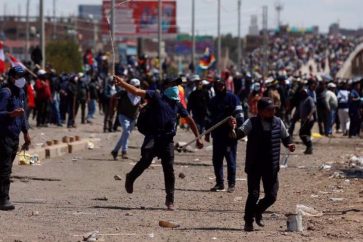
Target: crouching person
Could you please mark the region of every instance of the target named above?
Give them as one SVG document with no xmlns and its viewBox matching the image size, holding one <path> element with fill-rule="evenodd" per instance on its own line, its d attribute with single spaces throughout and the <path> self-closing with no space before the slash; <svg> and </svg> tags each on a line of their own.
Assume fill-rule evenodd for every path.
<svg viewBox="0 0 363 242">
<path fill-rule="evenodd" d="M 237 138 L 239 139 L 248 136 L 245 170 L 247 174 L 248 190 L 248 197 L 246 202 L 244 219 L 245 221 L 244 231 L 254 231 L 253 225 L 254 219 L 258 226 L 264 227 L 262 216 L 263 212 L 267 210 L 276 201 L 279 185 L 278 178 L 278 174 L 280 166 L 280 154 L 281 140 L 285 147 L 287 147 L 291 153 L 295 151 L 295 146 L 292 142 L 284 124 L 281 120 L 275 116 L 275 108 L 271 99 L 267 98 L 263 98 L 257 103 L 258 115 L 247 120 L 240 128 L 236 129 Z M 259 200 L 260 192 L 260 183 L 262 179 L 265 197 Z M 236 119 L 230 119 L 230 126 L 235 127 L 236 123 Z"/>
</svg>

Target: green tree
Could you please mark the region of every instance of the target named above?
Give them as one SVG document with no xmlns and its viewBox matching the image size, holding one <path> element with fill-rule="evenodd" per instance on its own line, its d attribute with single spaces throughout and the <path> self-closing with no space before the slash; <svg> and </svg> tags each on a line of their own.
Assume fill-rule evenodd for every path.
<svg viewBox="0 0 363 242">
<path fill-rule="evenodd" d="M 78 46 L 75 42 L 71 41 L 55 41 L 51 42 L 47 45 L 46 52 L 46 61 L 50 64 L 56 69 L 58 73 L 63 72 L 78 72 L 82 70 L 82 57 Z"/>
</svg>

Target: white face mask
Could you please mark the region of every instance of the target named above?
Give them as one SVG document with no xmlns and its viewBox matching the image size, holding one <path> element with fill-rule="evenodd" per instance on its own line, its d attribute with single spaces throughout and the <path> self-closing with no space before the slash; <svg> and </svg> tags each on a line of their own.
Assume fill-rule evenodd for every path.
<svg viewBox="0 0 363 242">
<path fill-rule="evenodd" d="M 26 82 L 25 78 L 20 78 L 16 80 L 15 81 L 15 86 L 21 89 L 22 88 L 25 86 Z"/>
</svg>

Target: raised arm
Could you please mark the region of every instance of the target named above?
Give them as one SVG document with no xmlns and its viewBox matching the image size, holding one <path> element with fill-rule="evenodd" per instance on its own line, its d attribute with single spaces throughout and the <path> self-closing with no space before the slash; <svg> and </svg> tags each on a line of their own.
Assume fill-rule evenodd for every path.
<svg viewBox="0 0 363 242">
<path fill-rule="evenodd" d="M 128 92 L 134 95 L 139 96 L 143 98 L 145 98 L 146 95 L 146 91 L 131 85 L 126 82 L 121 78 L 117 76 L 114 76 L 115 81 L 116 85 L 121 87 L 125 89 Z"/>
</svg>

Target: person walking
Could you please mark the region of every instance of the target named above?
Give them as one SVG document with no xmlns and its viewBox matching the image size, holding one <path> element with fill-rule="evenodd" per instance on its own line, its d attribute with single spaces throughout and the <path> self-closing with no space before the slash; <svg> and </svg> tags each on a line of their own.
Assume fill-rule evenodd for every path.
<svg viewBox="0 0 363 242">
<path fill-rule="evenodd" d="M 234 192 L 236 181 L 236 167 L 237 145 L 237 140 L 230 137 L 231 129 L 227 123 L 212 131 L 213 145 L 213 156 L 212 160 L 216 179 L 216 185 L 210 191 L 217 192 L 225 190 L 224 184 L 223 169 L 223 161 L 226 157 L 227 164 L 228 192 L 230 193 Z M 207 129 L 211 127 L 227 117 L 232 116 L 236 118 L 238 128 L 242 125 L 244 117 L 243 114 L 243 109 L 237 96 L 227 90 L 224 80 L 217 80 L 214 85 L 215 87 L 216 96 L 211 99 L 208 105 L 206 120 L 206 127 Z M 205 136 L 206 143 L 210 141 L 210 133 Z"/>
<path fill-rule="evenodd" d="M 163 167 L 166 196 L 165 204 L 168 210 L 175 210 L 174 203 L 175 180 L 174 167 L 174 146 L 173 137 L 176 135 L 178 115 L 187 119 L 191 129 L 196 137 L 199 137 L 199 133 L 195 123 L 186 110 L 179 101 L 178 86 L 181 82 L 169 79 L 164 80 L 163 88 L 163 92 L 153 91 L 146 91 L 138 88 L 125 82 L 122 78 L 115 76 L 117 85 L 123 88 L 129 93 L 139 96 L 147 101 L 147 105 L 140 113 L 137 124 L 140 132 L 145 135 L 144 141 L 141 150 L 141 158 L 133 168 L 126 176 L 125 186 L 127 193 L 133 193 L 133 185 L 135 181 L 151 164 L 154 157 L 161 158 L 161 163 Z M 204 147 L 201 139 L 197 139 L 196 143 L 198 148 Z"/>
<path fill-rule="evenodd" d="M 253 117 L 244 122 L 242 126 L 236 129 L 236 135 L 238 140 L 248 135 L 246 154 L 245 172 L 247 173 L 248 195 L 245 207 L 245 213 L 244 217 L 245 223 L 244 230 L 248 232 L 254 230 L 253 222 L 255 221 L 258 226 L 265 227 L 262 215 L 269 207 L 275 203 L 279 187 L 278 173 L 280 168 L 280 147 L 282 142 L 284 146 L 288 148 L 290 152 L 295 152 L 295 146 L 291 141 L 289 134 L 284 124 L 281 119 L 275 116 L 275 107 L 271 98 L 263 97 L 258 102 L 258 113 L 257 117 Z M 265 197 L 259 200 L 260 192 L 260 183 L 262 179 Z M 237 124 L 237 120 L 233 118 L 230 121 L 230 126 L 234 128 Z"/>
<path fill-rule="evenodd" d="M 25 142 L 21 149 L 28 149 L 31 141 L 28 131 L 29 128 L 24 108 L 25 98 L 24 87 L 26 83 L 24 76 L 25 72 L 23 68 L 19 66 L 15 66 L 10 69 L 8 73 L 8 81 L 6 85 L 0 89 L 0 210 L 12 210 L 16 208 L 10 201 L 9 190 L 10 192 L 10 176 L 12 172 L 12 166 L 18 150 L 19 144 L 19 136 L 21 132 L 23 133 Z"/>
<path fill-rule="evenodd" d="M 141 97 L 135 95 L 124 90 L 122 90 L 113 96 L 118 99 L 118 116 L 119 122 L 122 127 L 122 133 L 120 138 L 114 149 L 113 149 L 111 153 L 114 159 L 117 160 L 118 153 L 121 148 L 122 150 L 122 159 L 128 159 L 127 153 L 128 149 L 128 143 L 129 137 L 131 133 L 135 126 L 137 117 L 139 112 L 139 109 L 141 101 Z M 130 84 L 136 88 L 140 88 L 140 80 L 136 79 L 131 79 Z"/>
<path fill-rule="evenodd" d="M 345 82 L 340 86 L 340 91 L 339 89 L 337 97 L 338 101 L 338 114 L 342 131 L 343 132 L 343 136 L 347 136 L 348 134 L 350 124 L 349 111 L 349 97 L 350 93 L 347 89 L 347 83 Z"/>
</svg>

